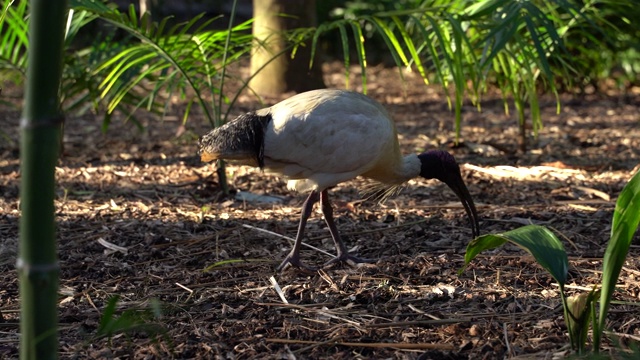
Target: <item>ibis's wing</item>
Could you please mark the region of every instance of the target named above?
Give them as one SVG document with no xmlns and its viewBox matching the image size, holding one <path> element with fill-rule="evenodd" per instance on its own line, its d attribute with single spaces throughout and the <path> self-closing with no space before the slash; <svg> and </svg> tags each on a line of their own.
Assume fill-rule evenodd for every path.
<svg viewBox="0 0 640 360">
<path fill-rule="evenodd" d="M 308 179 L 321 187 L 327 187 L 355 177 L 370 169 L 385 152 L 392 151 L 396 140 L 395 127 L 383 107 L 366 96 L 351 92 L 325 91 L 303 93 L 277 104 L 270 109 L 272 120 L 265 135 L 265 166 L 293 179 Z"/>
</svg>

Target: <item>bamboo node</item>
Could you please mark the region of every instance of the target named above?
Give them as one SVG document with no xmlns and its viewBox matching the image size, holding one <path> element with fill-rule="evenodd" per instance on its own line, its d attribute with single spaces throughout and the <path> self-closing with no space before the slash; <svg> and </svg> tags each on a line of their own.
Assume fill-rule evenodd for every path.
<svg viewBox="0 0 640 360">
<path fill-rule="evenodd" d="M 21 258 L 18 258 L 16 262 L 16 268 L 21 271 L 28 275 L 39 273 L 44 273 L 57 272 L 61 269 L 58 261 L 52 263 L 42 264 L 32 264 L 28 263 Z"/>
</svg>

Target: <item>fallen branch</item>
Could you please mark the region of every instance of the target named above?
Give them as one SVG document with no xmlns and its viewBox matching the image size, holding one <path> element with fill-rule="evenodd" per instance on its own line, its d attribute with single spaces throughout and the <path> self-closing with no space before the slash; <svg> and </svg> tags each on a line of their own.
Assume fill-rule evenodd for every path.
<svg viewBox="0 0 640 360">
<path fill-rule="evenodd" d="M 266 341 L 268 342 L 286 344 L 315 345 L 322 345 L 358 347 L 379 348 L 412 349 L 422 349 L 445 350 L 454 350 L 455 346 L 451 344 L 418 343 L 372 343 L 350 342 L 343 342 L 335 341 L 337 342 L 325 341 L 326 342 L 303 340 L 287 339 L 267 338 Z"/>
</svg>

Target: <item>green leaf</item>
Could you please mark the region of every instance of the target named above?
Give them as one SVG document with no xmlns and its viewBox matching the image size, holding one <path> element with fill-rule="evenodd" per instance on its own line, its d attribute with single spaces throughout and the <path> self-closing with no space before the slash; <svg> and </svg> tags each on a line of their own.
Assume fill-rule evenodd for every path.
<svg viewBox="0 0 640 360">
<path fill-rule="evenodd" d="M 402 20 L 396 16 L 392 17 L 392 18 L 396 25 L 399 32 L 401 36 L 404 41 L 405 47 L 408 50 L 411 57 L 412 61 L 416 66 L 420 75 L 425 83 L 425 86 L 429 84 L 428 78 L 425 70 L 419 55 L 417 51 L 413 41 L 409 33 L 405 30 L 404 25 Z"/>
<path fill-rule="evenodd" d="M 373 22 L 381 33 L 386 42 L 392 46 L 388 48 L 393 51 L 393 53 L 397 55 L 401 62 L 403 66 L 408 66 L 409 62 L 400 43 L 389 26 L 381 19 L 376 17 L 372 17 Z"/>
<path fill-rule="evenodd" d="M 493 235 L 484 235 L 473 240 L 467 247 L 465 254 L 465 267 L 480 253 L 485 250 L 493 249 L 503 245 L 509 240 L 501 236 Z M 465 270 L 463 268 L 461 271 Z"/>
<path fill-rule="evenodd" d="M 603 270 L 602 289 L 600 301 L 600 308 L 598 320 L 598 332 L 594 332 L 594 349 L 598 349 L 600 344 L 601 335 L 604 330 L 606 318 L 613 293 L 622 267 L 626 259 L 631 241 L 637 229 L 640 219 L 640 171 L 638 171 L 623 189 L 616 203 L 612 222 L 611 237 L 605 252 L 603 259 Z"/>
<path fill-rule="evenodd" d="M 444 25 L 440 25 L 436 19 L 428 16 L 426 19 L 431 26 L 431 32 L 435 33 L 433 42 L 438 43 L 441 55 L 444 60 L 442 68 L 446 67 L 450 76 L 455 76 L 453 73 L 455 68 L 453 56 L 454 51 L 451 47 L 452 42 L 451 37 L 447 30 L 449 30 Z M 446 98 L 450 109 L 452 108 L 450 92 L 446 92 Z M 442 84 L 447 85 L 448 81 Z M 443 73 L 444 69 L 440 72 Z"/>
<path fill-rule="evenodd" d="M 430 59 L 433 63 L 436 73 L 438 81 L 442 84 L 444 88 L 448 88 L 448 79 L 445 75 L 444 67 L 441 62 L 439 54 L 432 36 L 426 26 L 416 26 L 421 33 L 424 42 L 423 47 L 425 47 L 429 53 L 431 57 Z M 411 17 L 415 23 L 420 23 L 419 19 L 415 17 Z M 445 92 L 445 96 L 450 97 L 449 92 Z"/>
<path fill-rule="evenodd" d="M 108 300 L 107 304 L 102 313 L 99 325 L 97 331 L 98 334 L 103 335 L 109 334 L 111 330 L 110 327 L 112 326 L 114 314 L 119 300 L 119 296 L 115 295 Z"/>
<path fill-rule="evenodd" d="M 164 335 L 165 339 L 170 341 L 166 336 L 166 329 L 158 321 L 163 316 L 162 306 L 161 302 L 156 299 L 149 299 L 148 309 L 136 307 L 129 308 L 123 311 L 118 315 L 116 311 L 119 305 L 123 304 L 118 304 L 120 299 L 118 295 L 110 297 L 101 316 L 100 323 L 96 332 L 97 337 L 105 337 L 111 340 L 114 335 L 121 333 L 127 334 L 135 332 L 143 332 L 151 338 L 155 338 L 159 335 Z"/>
<path fill-rule="evenodd" d="M 538 54 L 538 59 L 542 69 L 545 75 L 548 79 L 552 80 L 553 75 L 547 59 L 548 54 L 546 50 L 547 49 L 543 49 L 543 45 L 538 33 L 535 25 L 529 17 L 525 17 L 525 22 L 530 35 L 532 39 L 532 42 Z"/>
<path fill-rule="evenodd" d="M 340 36 L 343 52 L 345 71 L 345 88 L 349 89 L 350 65 L 350 54 L 348 37 L 347 32 L 345 27 L 341 24 L 338 28 L 340 33 Z"/>
<path fill-rule="evenodd" d="M 367 68 L 366 54 L 364 46 L 364 37 L 360 26 L 357 21 L 350 22 L 354 36 L 356 39 L 355 43 L 357 51 L 358 59 L 361 69 L 362 79 L 363 93 L 367 93 L 367 79 L 366 66 Z"/>
<path fill-rule="evenodd" d="M 455 90 L 455 117 L 456 139 L 456 144 L 459 140 L 459 137 L 461 126 L 462 115 L 461 114 L 466 78 L 463 68 L 464 57 L 462 52 L 463 40 L 462 42 L 463 33 L 455 30 L 461 27 L 453 25 L 458 22 L 453 17 L 449 17 L 448 20 L 452 25 L 452 29 L 455 47 L 453 55 L 454 65 L 452 72 L 454 78 Z"/>
<path fill-rule="evenodd" d="M 394 60 L 395 64 L 398 69 L 399 76 L 404 82 L 404 74 L 402 70 L 404 64 L 399 54 L 396 50 L 394 43 L 394 39 L 389 37 L 389 34 L 385 30 L 383 25 L 384 25 L 380 19 L 376 19 L 372 17 L 363 17 L 363 21 L 367 21 L 374 26 L 385 43 L 389 52 Z"/>
<path fill-rule="evenodd" d="M 471 4 L 464 9 L 464 13 L 470 16 L 487 16 L 492 15 L 501 4 L 500 1 L 494 0 L 480 0 L 475 2 L 475 4 Z"/>
<path fill-rule="evenodd" d="M 556 281 L 563 287 L 566 281 L 568 272 L 568 258 L 561 242 L 551 231 L 544 227 L 536 225 L 529 225 L 500 234 L 492 234 L 481 236 L 473 240 L 467 247 L 465 255 L 465 267 L 482 251 L 495 248 L 502 245 L 507 241 L 511 242 L 529 252 L 543 268 L 547 270 Z"/>
</svg>

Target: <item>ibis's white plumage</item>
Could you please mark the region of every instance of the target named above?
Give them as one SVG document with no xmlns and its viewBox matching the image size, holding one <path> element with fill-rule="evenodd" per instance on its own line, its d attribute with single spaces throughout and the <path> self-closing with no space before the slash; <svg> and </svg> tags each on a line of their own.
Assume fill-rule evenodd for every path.
<svg viewBox="0 0 640 360">
<path fill-rule="evenodd" d="M 339 90 L 318 90 L 304 93 L 285 100 L 271 107 L 257 111 L 257 115 L 271 114 L 272 121 L 267 125 L 264 138 L 265 169 L 284 175 L 291 180 L 289 186 L 299 191 L 322 190 L 361 175 L 383 183 L 394 184 L 401 183 L 418 175 L 420 171 L 420 162 L 415 154 L 410 155 L 403 159 L 399 150 L 395 126 L 387 112 L 380 104 L 359 93 Z"/>
</svg>

